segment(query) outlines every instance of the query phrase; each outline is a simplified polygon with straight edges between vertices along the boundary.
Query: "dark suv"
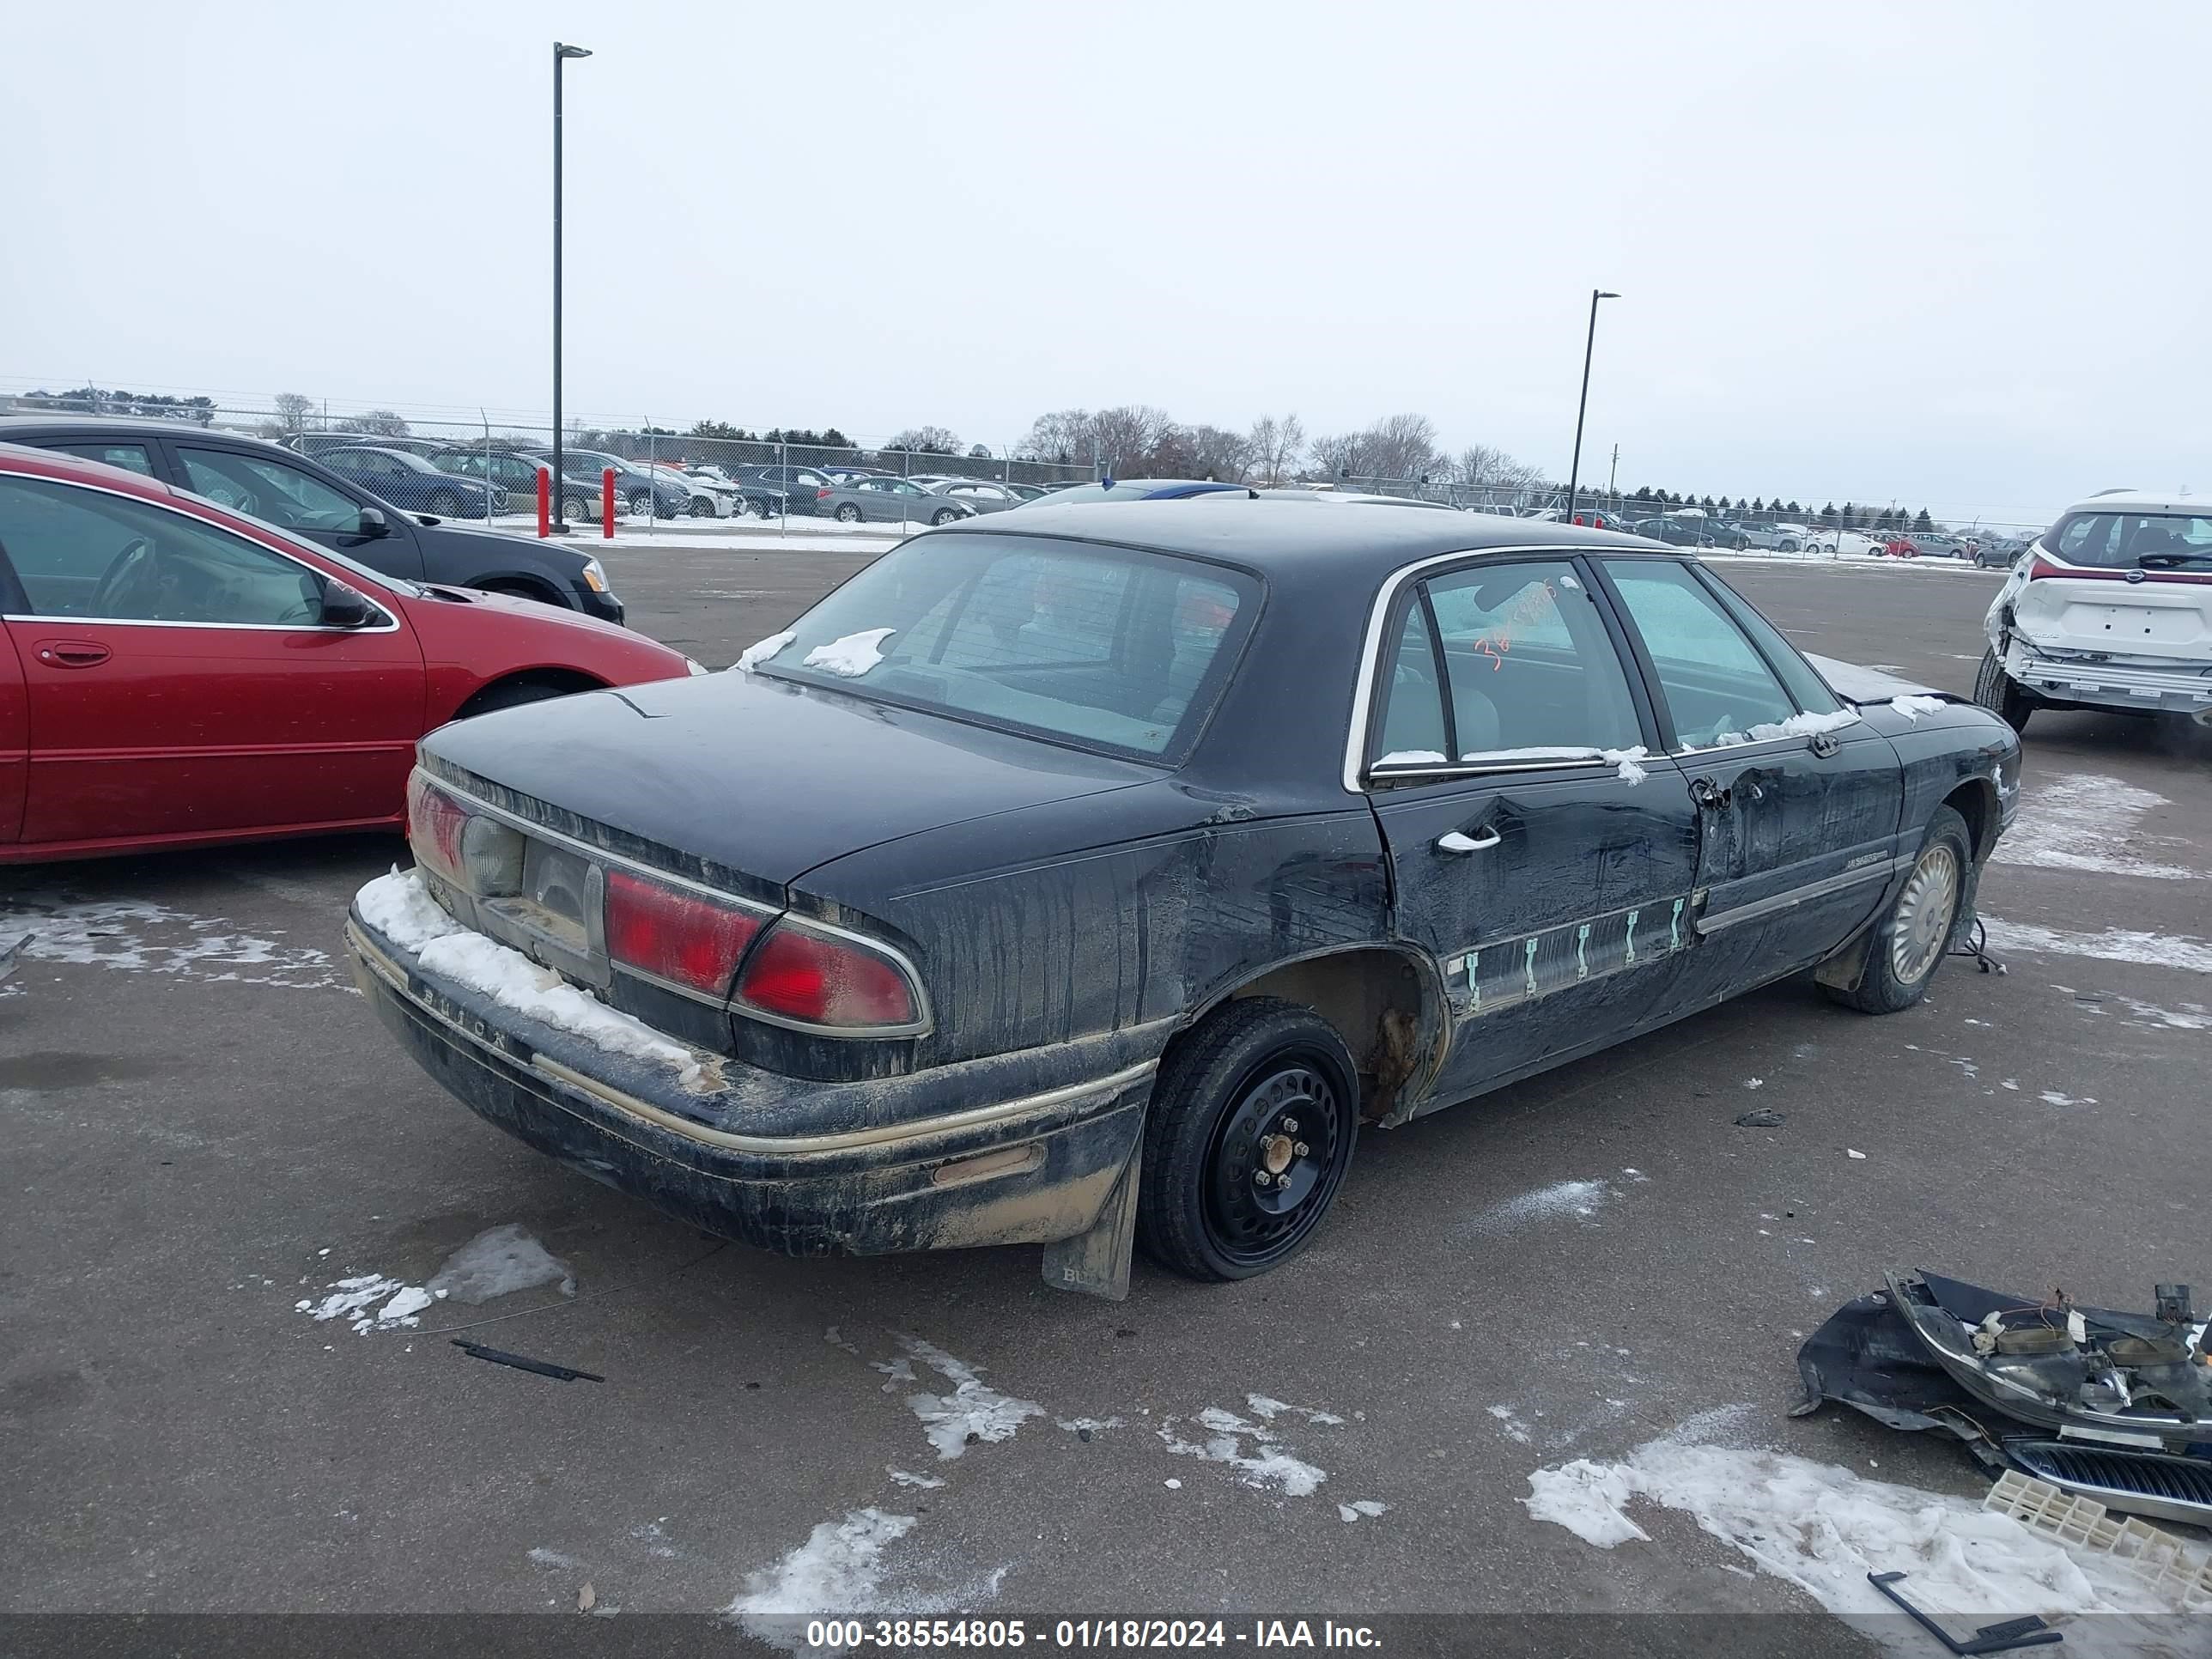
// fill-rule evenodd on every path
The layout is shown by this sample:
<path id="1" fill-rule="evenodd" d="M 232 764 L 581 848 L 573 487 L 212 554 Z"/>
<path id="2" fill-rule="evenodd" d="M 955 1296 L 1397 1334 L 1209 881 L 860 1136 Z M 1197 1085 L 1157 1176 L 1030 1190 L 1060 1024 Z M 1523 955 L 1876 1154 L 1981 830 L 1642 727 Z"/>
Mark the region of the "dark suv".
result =
<path id="1" fill-rule="evenodd" d="M 140 472 L 301 535 L 389 575 L 516 595 L 619 622 L 624 612 L 597 559 L 562 545 L 474 528 L 407 512 L 307 456 L 258 439 L 179 422 L 82 416 L 0 416 L 0 442 L 58 451 Z"/>

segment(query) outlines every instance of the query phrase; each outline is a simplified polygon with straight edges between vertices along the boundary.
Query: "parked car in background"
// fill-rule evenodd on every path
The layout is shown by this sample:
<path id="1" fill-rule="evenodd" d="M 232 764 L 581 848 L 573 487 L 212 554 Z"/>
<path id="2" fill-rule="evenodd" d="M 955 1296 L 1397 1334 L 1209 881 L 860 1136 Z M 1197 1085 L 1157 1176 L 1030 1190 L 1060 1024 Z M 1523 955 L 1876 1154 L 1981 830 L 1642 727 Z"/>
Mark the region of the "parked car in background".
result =
<path id="1" fill-rule="evenodd" d="M 1811 539 L 1812 533 L 1808 526 L 1795 522 L 1778 522 L 1771 527 L 1778 537 L 1777 547 L 1779 551 L 1796 552 L 1803 550 Z"/>
<path id="2" fill-rule="evenodd" d="M 862 478 L 900 476 L 883 468 L 847 465 L 824 466 L 816 469 L 834 483 L 843 484 L 854 483 Z"/>
<path id="3" fill-rule="evenodd" d="M 2020 731 L 2038 708 L 2095 708 L 2189 718 L 2212 726 L 2212 502 L 2130 492 L 2108 492 L 2077 503 L 2030 545 L 1992 601 L 1984 623 L 1989 646 L 1977 678 L 1975 699 Z"/>
<path id="4" fill-rule="evenodd" d="M 1212 481 L 1144 478 L 1101 481 L 1059 488 L 1036 501 L 1025 504 L 1026 508 L 1084 503 L 1115 503 L 1141 501 L 1172 501 L 1218 493 L 1250 498 L 1256 493 L 1248 485 Z"/>
<path id="5" fill-rule="evenodd" d="M 1701 519 L 1686 519 L 1668 514 L 1636 521 L 1630 533 L 1664 542 L 1668 545 L 1697 548 L 1712 545 L 1708 523 Z"/>
<path id="6" fill-rule="evenodd" d="M 1048 1284 L 1121 1296 L 1133 1241 L 1164 1267 L 1197 1280 L 1242 1280 L 1283 1264 L 1323 1224 L 1364 1135 L 1474 1098 L 1808 969 L 1838 1002 L 1875 1014 L 1917 1004 L 1972 913 L 1976 878 L 2014 814 L 2021 750 L 1999 720 L 1960 702 L 1846 703 L 1776 629 L 1692 559 L 1585 528 L 1261 501 L 1112 514 L 1095 506 L 1026 509 L 916 535 L 721 674 L 453 725 L 424 740 L 410 800 L 416 869 L 363 887 L 346 924 L 361 988 L 387 1028 L 459 1103 L 541 1152 L 708 1231 L 796 1255 L 1043 1243 Z M 534 960 L 629 1017 L 619 1051 L 503 1003 L 498 988 Z M 514 903 L 512 872 L 554 861 L 566 875 L 559 911 Z"/>
<path id="7" fill-rule="evenodd" d="M 1885 544 L 1870 536 L 1853 530 L 1818 529 L 1809 533 L 1805 544 L 1805 550 L 1830 556 L 1875 556 L 1882 554 Z"/>
<path id="8" fill-rule="evenodd" d="M 638 517 L 676 518 L 687 515 L 691 510 L 691 493 L 686 486 L 648 468 L 647 465 L 605 451 L 563 448 L 562 459 L 564 473 L 580 471 L 595 480 L 589 517 L 598 515 L 604 471 L 611 468 L 615 472 L 617 511 Z M 530 452 L 539 460 L 551 461 L 550 449 Z"/>
<path id="9" fill-rule="evenodd" d="M 1048 492 L 1048 487 L 1030 483 L 1007 482 L 1004 487 L 1018 497 L 1020 502 L 1026 502 L 1040 499 Z"/>
<path id="10" fill-rule="evenodd" d="M 956 479 L 928 486 L 932 492 L 972 505 L 981 514 L 1001 512 L 1023 505 L 1023 498 L 1008 487 L 996 481 Z"/>
<path id="11" fill-rule="evenodd" d="M 408 452 L 368 447 L 329 448 L 316 458 L 331 471 L 357 482 L 382 497 L 408 510 L 444 517 L 483 519 L 507 510 L 507 493 L 495 484 L 459 477 L 441 471 L 422 457 Z"/>
<path id="12" fill-rule="evenodd" d="M 401 450 L 428 459 L 452 447 L 448 441 L 408 437 L 388 437 L 362 432 L 325 431 L 293 434 L 281 440 L 282 444 L 303 454 L 319 457 L 329 450 L 370 446 Z"/>
<path id="13" fill-rule="evenodd" d="M 826 515 L 830 509 L 821 504 L 827 492 L 837 487 L 836 482 L 823 470 L 806 465 L 781 464 L 738 467 L 738 475 L 748 483 L 781 490 L 787 496 L 787 513 L 793 516 Z"/>
<path id="14" fill-rule="evenodd" d="M 539 471 L 550 468 L 550 461 L 519 453 L 472 449 L 449 449 L 433 458 L 433 465 L 441 471 L 465 478 L 487 479 L 507 494 L 507 510 L 534 513 Z M 599 518 L 601 503 L 601 479 L 572 466 L 563 481 L 559 501 L 562 517 L 568 522 L 587 522 Z"/>
<path id="15" fill-rule="evenodd" d="M 889 522 L 941 526 L 978 516 L 981 509 L 974 502 L 939 494 L 908 478 L 883 477 L 862 478 L 849 485 L 831 487 L 816 500 L 811 511 L 845 523 Z"/>
<path id="16" fill-rule="evenodd" d="M 2015 562 L 2026 550 L 2027 544 L 2013 538 L 1989 534 L 1978 538 L 1973 544 L 1973 561 L 1978 568 L 2007 568 Z"/>
<path id="17" fill-rule="evenodd" d="M 624 611 L 598 560 L 561 544 L 500 533 L 432 516 L 414 516 L 362 483 L 295 452 L 258 439 L 183 427 L 173 421 L 73 416 L 0 416 L 0 442 L 34 446 L 132 470 L 308 539 L 371 568 L 406 580 L 473 587 L 564 607 L 618 623 Z"/>
<path id="18" fill-rule="evenodd" d="M 690 496 L 690 512 L 694 518 L 733 517 L 742 496 L 737 488 L 700 475 L 674 462 L 660 461 L 651 463 L 648 470 L 685 489 Z"/>
<path id="19" fill-rule="evenodd" d="M 403 580 L 153 477 L 40 448 L 0 444 L 0 622 L 12 645 L 0 658 L 0 865 L 398 825 L 416 739 L 447 721 L 584 690 L 703 672 L 680 654 L 612 624 L 483 592 Z"/>
<path id="20" fill-rule="evenodd" d="M 1890 532 L 1878 538 L 1878 551 L 1887 556 L 1903 558 L 1917 558 L 1921 556 L 1921 548 L 1918 543 L 1902 532 Z"/>
<path id="21" fill-rule="evenodd" d="M 1719 549 L 1735 551 L 1747 551 L 1754 545 L 1748 527 L 1734 522 L 1714 519 L 1708 520 L 1708 533 L 1711 545 Z"/>
<path id="22" fill-rule="evenodd" d="M 1915 531 L 1909 532 L 1920 556 L 1964 560 L 1971 557 L 1970 549 L 1960 538 L 1949 532 L 1933 531 Z"/>
<path id="23" fill-rule="evenodd" d="M 1747 545 L 1754 549 L 1794 552 L 1802 547 L 1802 538 L 1794 526 L 1745 523 L 1737 526 Z"/>

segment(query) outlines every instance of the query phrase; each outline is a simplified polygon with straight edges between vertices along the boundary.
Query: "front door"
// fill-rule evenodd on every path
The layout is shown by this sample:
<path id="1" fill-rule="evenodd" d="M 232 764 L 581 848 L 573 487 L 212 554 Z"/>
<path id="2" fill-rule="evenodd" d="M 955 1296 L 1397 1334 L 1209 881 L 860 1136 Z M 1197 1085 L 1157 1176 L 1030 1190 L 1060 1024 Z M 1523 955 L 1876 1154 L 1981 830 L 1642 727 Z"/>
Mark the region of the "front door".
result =
<path id="1" fill-rule="evenodd" d="M 19 581 L 4 625 L 23 675 L 31 757 L 20 833 L 23 842 L 81 847 L 161 836 L 314 829 L 388 819 L 398 812 L 425 704 L 424 666 L 410 631 L 388 609 L 358 630 L 322 625 L 326 578 L 310 567 L 203 520 L 134 497 L 53 480 L 0 477 L 0 550 Z"/>
<path id="2" fill-rule="evenodd" d="M 1629 1033 L 1661 997 L 1674 955 L 1687 949 L 1698 828 L 1685 782 L 1671 762 L 1645 756 L 1656 742 L 1585 567 L 1570 559 L 1468 564 L 1410 584 L 1397 599 L 1379 669 L 1364 777 L 1392 860 L 1396 933 L 1437 957 L 1445 977 L 1452 1026 L 1447 1054 L 1424 1110 L 1454 1102 Z"/>
<path id="3" fill-rule="evenodd" d="M 298 467 L 267 453 L 169 441 L 183 486 L 233 510 L 264 520 L 329 547 L 375 569 L 414 580 L 424 575 L 423 558 L 404 516 L 378 509 L 386 521 L 380 531 L 363 523 L 362 509 L 369 503 Z"/>
<path id="4" fill-rule="evenodd" d="M 1608 558 L 1604 570 L 1646 659 L 1671 746 L 1699 816 L 1698 949 L 1685 959 L 1668 1005 L 1681 1012 L 1819 962 L 1872 918 L 1899 860 L 1911 856 L 1898 842 L 1902 801 L 1901 763 L 1889 742 L 1840 703 L 1774 629 L 1706 570 L 1664 559 Z"/>

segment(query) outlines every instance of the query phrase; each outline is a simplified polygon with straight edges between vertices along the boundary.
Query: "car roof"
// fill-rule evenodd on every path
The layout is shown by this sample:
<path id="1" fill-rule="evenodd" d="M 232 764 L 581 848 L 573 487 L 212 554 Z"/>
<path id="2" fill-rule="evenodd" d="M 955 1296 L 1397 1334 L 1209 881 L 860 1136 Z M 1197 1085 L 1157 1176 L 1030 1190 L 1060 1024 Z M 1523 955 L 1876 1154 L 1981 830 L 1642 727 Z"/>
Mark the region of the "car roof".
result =
<path id="1" fill-rule="evenodd" d="M 2075 502 L 2067 510 L 2068 514 L 2090 512 L 2133 512 L 2183 514 L 2212 517 L 2212 497 L 2185 497 L 2121 489 L 2106 491 Z"/>
<path id="2" fill-rule="evenodd" d="M 1648 538 L 1591 528 L 1474 514 L 1395 511 L 1370 503 L 1346 503 L 1341 511 L 1315 512 L 1304 504 L 1265 500 L 1246 501 L 1232 510 L 1200 501 L 1157 502 L 1141 514 L 1123 514 L 1109 503 L 1053 504 L 1048 497 L 1019 511 L 963 521 L 952 533 L 1050 537 L 1089 540 L 1233 562 L 1273 576 L 1322 568 L 1342 574 L 1367 567 L 1377 579 L 1407 563 L 1434 556 L 1501 549 L 1659 553 L 1679 559 L 1680 551 Z"/>
<path id="3" fill-rule="evenodd" d="M 80 432 L 92 439 L 112 436 L 166 434 L 230 441 L 275 449 L 282 447 L 252 434 L 204 425 L 193 421 L 139 416 L 120 416 L 66 413 L 44 414 L 33 411 L 0 415 L 0 444 L 13 441 L 15 434 Z"/>

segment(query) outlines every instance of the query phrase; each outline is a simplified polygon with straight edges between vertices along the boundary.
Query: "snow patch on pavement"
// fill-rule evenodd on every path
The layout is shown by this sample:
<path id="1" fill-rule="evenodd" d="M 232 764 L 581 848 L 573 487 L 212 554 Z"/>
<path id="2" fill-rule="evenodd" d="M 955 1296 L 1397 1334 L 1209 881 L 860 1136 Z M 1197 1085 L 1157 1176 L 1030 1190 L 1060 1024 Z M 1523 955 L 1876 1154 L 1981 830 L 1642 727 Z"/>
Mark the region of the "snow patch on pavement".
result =
<path id="1" fill-rule="evenodd" d="M 2212 975 L 2212 941 L 2146 932 L 2110 927 L 2094 933 L 2045 927 L 1984 916 L 1990 947 L 2042 955 L 2057 954 L 2172 968 Z"/>
<path id="2" fill-rule="evenodd" d="M 563 1295 L 574 1295 L 575 1281 L 569 1269 L 517 1224 L 507 1224 L 482 1231 L 451 1255 L 424 1285 L 416 1285 L 381 1274 L 355 1274 L 328 1283 L 324 1297 L 300 1298 L 294 1306 L 319 1322 L 343 1317 L 357 1334 L 419 1327 L 421 1312 L 447 1299 L 477 1306 L 501 1296 L 557 1281 Z"/>
<path id="3" fill-rule="evenodd" d="M 1500 1236 L 1532 1224 L 1568 1217 L 1589 1219 L 1614 1194 L 1604 1182 L 1595 1180 L 1565 1180 L 1532 1190 L 1494 1206 L 1465 1224 L 1466 1231 L 1483 1236 Z"/>
<path id="4" fill-rule="evenodd" d="M 750 1575 L 746 1589 L 728 1604 L 723 1613 L 766 1640 L 787 1634 L 777 1626 L 756 1624 L 765 1616 L 833 1613 L 878 1607 L 884 1550 L 912 1530 L 917 1519 L 868 1507 L 848 1512 L 841 1520 L 821 1522 L 813 1528 L 806 1541 L 789 1552 L 771 1568 Z"/>
<path id="5" fill-rule="evenodd" d="M 2068 774 L 2040 785 L 2026 797 L 2013 830 L 1998 842 L 1992 861 L 2014 866 L 2169 880 L 2198 879 L 2202 872 L 2184 866 L 2152 861 L 2125 850 L 2142 819 L 2154 809 L 2171 805 L 2165 798 L 2115 778 L 2091 774 Z"/>
<path id="6" fill-rule="evenodd" d="M 2117 1620 L 2100 1620 L 2094 1630 L 2068 1615 L 2172 1613 L 2158 1594 L 2108 1558 L 2074 1553 L 2006 1516 L 1984 1510 L 1973 1501 L 1870 1480 L 1845 1469 L 1778 1453 L 1689 1443 L 1678 1435 L 1648 1443 L 1614 1463 L 1583 1459 L 1531 1474 L 1525 1505 L 1533 1517 L 1561 1526 L 1596 1547 L 1609 1549 L 1650 1538 L 1626 1510 L 1638 1501 L 1681 1512 L 1765 1573 L 1787 1581 L 1884 1644 L 1918 1656 L 1929 1650 L 1928 1638 L 1866 1581 L 1869 1571 L 1905 1570 L 1908 1595 L 1934 1613 L 1979 1621 L 2032 1613 L 2068 1623 L 2067 1650 L 2159 1651 L 2120 1647 L 2130 1634 Z"/>
<path id="7" fill-rule="evenodd" d="M 430 1297 L 477 1306 L 499 1297 L 555 1283 L 565 1297 L 575 1294 L 575 1281 L 570 1269 L 518 1224 L 507 1224 L 479 1233 L 450 1256 L 424 1287 Z"/>
<path id="8" fill-rule="evenodd" d="M 1189 1440 L 1178 1432 L 1178 1419 L 1170 1417 L 1156 1432 L 1170 1454 L 1200 1458 L 1231 1468 L 1240 1483 L 1258 1490 L 1273 1489 L 1292 1497 L 1310 1496 L 1328 1478 L 1326 1471 L 1296 1455 L 1279 1440 L 1272 1427 L 1254 1423 L 1218 1407 L 1206 1407 L 1197 1414 L 1196 1423 L 1206 1431 L 1204 1440 Z"/>
<path id="9" fill-rule="evenodd" d="M 1012 1438 L 1024 1420 L 1045 1414 L 1042 1407 L 1032 1401 L 1010 1397 L 982 1383 L 979 1370 L 931 1344 L 915 1338 L 901 1336 L 898 1340 L 909 1356 L 954 1383 L 953 1390 L 945 1395 L 921 1392 L 908 1396 L 907 1404 L 922 1423 L 941 1461 L 957 1459 L 970 1443 L 995 1443 Z"/>
<path id="10" fill-rule="evenodd" d="M 1376 1518 L 1387 1512 L 1389 1505 L 1376 1500 L 1360 1499 L 1346 1504 L 1340 1504 L 1337 1507 L 1340 1520 L 1348 1523 L 1354 1522 L 1362 1518 Z"/>
<path id="11" fill-rule="evenodd" d="M 21 961 L 89 965 L 212 981 L 230 981 L 300 988 L 330 988 L 346 982 L 326 951 L 239 932 L 229 921 L 198 915 L 148 901 L 131 899 L 79 900 L 47 888 L 0 897 L 0 937 L 26 927 L 32 935 L 21 942 Z"/>

